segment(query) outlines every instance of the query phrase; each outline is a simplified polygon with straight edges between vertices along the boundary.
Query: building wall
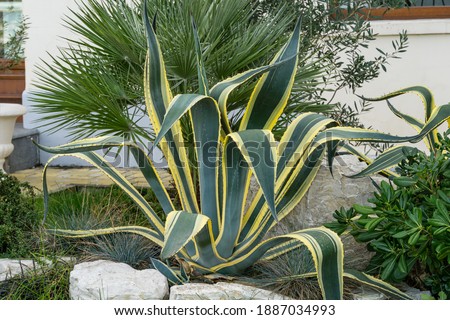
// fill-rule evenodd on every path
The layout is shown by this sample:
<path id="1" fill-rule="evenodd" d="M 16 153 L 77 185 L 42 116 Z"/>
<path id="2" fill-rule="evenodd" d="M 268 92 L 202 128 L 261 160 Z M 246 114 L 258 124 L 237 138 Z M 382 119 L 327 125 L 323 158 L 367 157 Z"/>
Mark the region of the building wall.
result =
<path id="1" fill-rule="evenodd" d="M 36 122 L 39 118 L 39 114 L 32 111 L 29 99 L 29 92 L 33 90 L 33 83 L 36 78 L 34 73 L 36 69 L 36 65 L 40 64 L 41 59 L 48 60 L 48 53 L 53 54 L 57 54 L 59 47 L 62 47 L 67 43 L 61 38 L 73 36 L 68 30 L 63 27 L 62 20 L 64 16 L 70 14 L 69 8 L 73 8 L 76 0 L 23 0 L 23 11 L 25 16 L 28 17 L 30 25 L 29 32 L 29 38 L 25 45 L 26 67 L 26 89 L 23 95 L 23 104 L 27 107 L 28 111 L 24 118 L 24 126 L 27 128 L 34 128 L 44 124 L 41 122 Z M 64 130 L 52 135 L 41 133 L 40 138 L 40 143 L 51 146 L 58 145 L 69 141 L 65 137 L 67 132 Z M 72 157 L 68 157 L 54 162 L 55 165 L 80 165 L 84 163 Z M 46 163 L 50 155 L 42 151 L 40 157 L 42 163 Z"/>
<path id="2" fill-rule="evenodd" d="M 373 47 L 379 47 L 387 51 L 391 50 L 391 41 L 397 39 L 397 34 L 404 29 L 408 30 L 409 40 L 409 48 L 400 60 L 392 60 L 387 73 L 382 73 L 380 77 L 365 85 L 357 94 L 372 97 L 381 95 L 405 87 L 415 85 L 426 85 L 433 91 L 438 105 L 450 102 L 450 60 L 448 52 L 450 51 L 450 18 L 439 20 L 383 21 L 371 22 L 375 32 L 379 34 Z M 47 52 L 55 54 L 60 46 L 65 46 L 65 41 L 60 37 L 71 37 L 75 36 L 62 26 L 62 18 L 70 12 L 68 8 L 75 8 L 75 0 L 23 0 L 24 14 L 29 17 L 30 24 L 29 39 L 26 45 L 27 85 L 24 94 L 24 103 L 30 110 L 23 121 L 26 127 L 33 128 L 39 125 L 35 122 L 40 116 L 30 109 L 31 104 L 28 99 L 29 93 L 33 88 L 35 66 L 40 60 L 48 57 Z M 384 102 L 373 104 L 374 109 L 361 117 L 366 124 L 383 131 L 402 135 L 414 133 L 408 126 L 392 115 Z M 413 114 L 419 118 L 423 118 L 423 111 L 419 100 L 414 96 L 398 97 L 392 101 L 399 109 Z M 65 138 L 66 132 L 62 130 L 56 134 L 50 135 L 41 133 L 41 143 L 47 145 L 57 145 L 69 141 Z M 339 101 L 348 102 L 354 101 L 357 97 L 350 93 L 341 93 L 335 98 Z M 71 158 L 65 158 L 54 163 L 65 165 L 78 165 L 83 164 Z M 41 159 L 44 164 L 50 156 L 42 152 Z M 377 53 L 373 48 L 366 53 L 370 56 Z M 155 158 L 160 159 L 159 153 Z"/>
<path id="3" fill-rule="evenodd" d="M 378 47 L 386 51 L 392 51 L 391 41 L 398 39 L 398 33 L 403 30 L 407 30 L 409 41 L 407 52 L 402 55 L 400 59 L 391 60 L 387 73 L 383 71 L 378 78 L 365 85 L 355 93 L 369 97 L 377 97 L 406 87 L 420 85 L 428 87 L 434 94 L 435 100 L 437 105 L 445 104 L 450 102 L 450 57 L 448 53 L 450 49 L 450 19 L 428 20 L 384 21 L 371 22 L 373 29 L 378 35 L 371 50 L 366 51 L 369 57 L 378 54 L 373 47 Z M 400 135 L 413 134 L 413 130 L 401 120 L 395 117 L 388 108 L 386 102 L 372 103 L 373 109 L 361 117 L 364 123 L 382 131 Z M 399 109 L 423 120 L 424 111 L 420 100 L 416 95 L 411 94 L 391 99 L 392 104 Z M 337 96 L 335 100 L 350 102 L 357 99 L 353 94 L 342 93 Z"/>
<path id="4" fill-rule="evenodd" d="M 76 36 L 73 32 L 64 27 L 63 18 L 71 16 L 71 11 L 77 8 L 77 0 L 23 0 L 23 7 L 24 15 L 29 18 L 30 27 L 29 32 L 29 39 L 25 45 L 26 65 L 26 89 L 23 95 L 23 104 L 29 109 L 24 118 L 24 126 L 27 128 L 35 128 L 46 124 L 42 121 L 39 121 L 40 115 L 33 110 L 32 103 L 29 98 L 31 92 L 35 89 L 33 84 L 36 79 L 35 70 L 38 65 L 42 66 L 44 61 L 49 61 L 49 54 L 57 55 L 59 48 L 65 47 L 67 43 L 63 38 L 72 38 Z M 41 132 L 40 137 L 40 143 L 49 146 L 54 146 L 69 142 L 71 140 L 66 137 L 68 132 L 64 129 L 52 134 L 45 133 L 46 127 L 40 127 Z M 86 162 L 72 157 L 62 157 L 53 162 L 53 165 L 86 165 Z M 122 152 L 119 157 L 113 160 L 117 166 L 135 165 L 133 161 L 128 161 Z M 153 154 L 153 159 L 156 166 L 164 166 L 166 162 L 161 160 L 162 156 L 161 152 L 155 148 Z M 45 152 L 41 151 L 40 158 L 42 163 L 46 163 L 51 155 Z M 148 123 L 143 123 L 142 126 L 148 126 Z"/>

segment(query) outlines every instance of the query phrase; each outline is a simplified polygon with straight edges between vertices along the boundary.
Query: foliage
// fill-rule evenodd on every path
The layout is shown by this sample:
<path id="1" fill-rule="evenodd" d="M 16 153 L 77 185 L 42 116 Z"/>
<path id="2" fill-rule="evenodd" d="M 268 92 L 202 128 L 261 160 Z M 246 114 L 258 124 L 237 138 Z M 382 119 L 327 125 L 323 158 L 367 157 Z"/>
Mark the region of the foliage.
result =
<path id="1" fill-rule="evenodd" d="M 396 282 L 408 279 L 420 287 L 428 287 L 434 295 L 443 292 L 448 295 L 450 291 L 450 179 L 450 159 L 449 155 L 450 147 L 449 130 L 444 138 L 440 137 L 439 142 L 434 151 L 429 156 L 417 150 L 404 149 L 405 157 L 398 166 L 398 172 L 400 176 L 393 179 L 394 185 L 382 181 L 375 198 L 368 200 L 375 205 L 373 207 L 356 205 L 348 210 L 342 209 L 333 213 L 338 222 L 327 225 L 332 229 L 340 233 L 348 229 L 357 241 L 368 243 L 369 250 L 376 252 L 369 266 L 371 273 L 379 273 L 382 279 Z"/>
<path id="2" fill-rule="evenodd" d="M 142 215 L 138 206 L 119 188 L 114 186 L 106 188 L 78 187 L 64 190 L 54 194 L 50 199 L 48 217 L 44 226 L 49 229 L 92 229 L 105 228 L 129 224 L 148 226 L 148 222 Z M 79 239 L 69 239 L 65 238 L 55 239 L 48 237 L 46 246 L 55 250 L 64 250 L 71 255 L 80 256 L 84 259 L 103 259 L 126 263 L 132 266 L 141 268 L 148 265 L 150 258 L 158 255 L 158 249 L 146 239 L 127 234 L 118 234 L 96 237 L 90 241 L 83 241 Z M 140 190 L 143 196 L 154 208 L 161 217 L 163 213 L 151 190 Z"/>
<path id="3" fill-rule="evenodd" d="M 210 89 L 205 70 L 201 47 L 195 23 L 192 22 L 198 72 L 199 94 L 186 93 L 173 97 L 169 87 L 162 53 L 154 30 L 145 14 L 148 43 L 148 53 L 145 68 L 145 100 L 152 125 L 157 135 L 153 144 L 160 146 L 166 158 L 179 195 L 181 208 L 172 202 L 146 150 L 131 141 L 124 141 L 121 137 L 105 136 L 77 141 L 56 147 L 39 147 L 55 155 L 47 164 L 43 171 L 44 194 L 47 199 L 46 177 L 48 165 L 55 159 L 68 154 L 89 162 L 111 178 L 142 209 L 152 228 L 131 225 L 93 230 L 50 230 L 57 235 L 72 237 L 84 237 L 122 232 L 144 236 L 162 248 L 161 257 L 162 261 L 175 256 L 180 266 L 178 271 L 155 259 L 152 264 L 176 284 L 198 273 L 239 274 L 259 260 L 269 260 L 303 245 L 310 251 L 314 263 L 316 276 L 324 298 L 342 299 L 344 276 L 366 283 L 401 299 L 406 296 L 388 284 L 361 273 L 343 270 L 343 249 L 341 241 L 335 233 L 323 227 L 302 230 L 264 240 L 265 235 L 298 204 L 310 185 L 328 148 L 332 156 L 339 142 L 352 140 L 396 143 L 419 140 L 450 116 L 448 106 L 439 107 L 442 112 L 431 116 L 418 135 L 410 137 L 399 137 L 364 129 L 341 127 L 334 121 L 320 114 L 310 113 L 301 114 L 288 126 L 278 145 L 271 131 L 286 107 L 297 69 L 300 40 L 300 25 L 299 21 L 289 39 L 269 65 L 246 71 L 218 83 Z M 93 150 L 128 146 L 166 215 L 162 219 L 133 185 L 98 154 Z M 259 77 L 250 100 L 243 113 L 238 132 L 233 129 L 229 121 L 227 99 L 234 89 Z M 195 173 L 198 185 L 194 183 L 192 171 L 186 164 L 188 158 L 180 128 L 180 121 L 185 115 L 192 128 L 198 169 Z M 247 210 L 245 204 L 251 176 L 254 176 L 260 188 Z"/>
<path id="4" fill-rule="evenodd" d="M 304 247 L 300 247 L 269 261 L 262 261 L 255 264 L 250 270 L 248 277 L 248 282 L 259 287 L 267 287 L 272 291 L 295 299 L 306 300 L 322 299 L 320 288 L 315 277 L 308 277 L 304 275 L 314 273 L 315 268 L 313 260 L 308 250 Z"/>
<path id="5" fill-rule="evenodd" d="M 53 194 L 50 199 L 48 217 L 45 224 L 49 228 L 55 228 L 78 229 L 84 228 L 89 229 L 96 228 L 109 227 L 131 222 L 138 225 L 147 225 L 147 220 L 143 218 L 140 210 L 127 195 L 124 191 L 114 186 L 104 188 L 84 187 L 77 187 L 64 190 Z M 147 201 L 154 204 L 155 211 L 162 216 L 162 210 L 158 205 L 151 190 L 141 190 L 140 192 Z M 43 208 L 43 204 L 39 205 Z"/>
<path id="6" fill-rule="evenodd" d="M 287 125 L 300 112 L 329 112 L 336 102 L 329 98 L 335 91 L 347 89 L 353 90 L 379 75 L 380 71 L 386 68 L 388 61 L 399 56 L 406 46 L 405 37 L 401 38 L 401 45 L 389 53 L 383 53 L 371 60 L 365 58 L 362 51 L 375 39 L 369 23 L 358 15 L 342 16 L 337 19 L 330 19 L 334 9 L 328 5 L 328 1 L 307 0 L 290 2 L 249 0 L 186 0 L 180 1 L 150 0 L 149 5 L 150 16 L 158 12 L 158 35 L 166 65 L 168 80 L 173 93 L 194 92 L 198 86 L 194 42 L 190 27 L 191 13 L 199 25 L 199 37 L 204 49 L 203 53 L 206 76 L 211 83 L 215 83 L 261 64 L 266 64 L 272 55 L 279 50 L 294 27 L 294 22 L 300 14 L 304 18 L 301 52 L 296 78 L 288 104 L 273 131 L 277 138 L 281 137 Z M 131 6 L 123 0 L 113 2 L 88 0 L 73 12 L 73 18 L 66 18 L 65 25 L 80 37 L 75 40 L 68 38 L 69 45 L 54 56 L 50 56 L 37 73 L 38 79 L 33 99 L 36 104 L 35 111 L 41 113 L 50 133 L 65 127 L 73 138 L 80 138 L 99 134 L 110 135 L 124 135 L 126 139 L 142 142 L 155 137 L 146 119 L 146 111 L 143 107 L 143 78 L 146 49 L 141 1 L 133 0 Z M 255 82 L 251 81 L 234 90 L 228 99 L 228 110 L 237 110 L 230 114 L 232 127 L 237 128 Z M 183 133 L 188 139 L 193 136 L 188 121 L 182 120 Z M 357 4 L 351 11 L 356 12 L 363 4 Z"/>
<path id="7" fill-rule="evenodd" d="M 88 259 L 98 260 L 99 259 L 125 263 L 136 269 L 142 269 L 149 268 L 151 259 L 159 257 L 160 249 L 147 239 L 136 235 L 119 233 L 119 234 L 104 235 L 104 236 L 94 238 L 92 241 L 84 243 L 84 253 Z"/>
<path id="8" fill-rule="evenodd" d="M 21 183 L 14 177 L 7 175 L 0 170 L 0 255 L 5 255 L 9 257 L 23 257 L 28 256 L 32 247 L 32 243 L 29 238 L 33 231 L 34 227 L 38 224 L 39 218 L 36 213 L 35 206 L 35 196 L 33 188 L 25 183 Z"/>

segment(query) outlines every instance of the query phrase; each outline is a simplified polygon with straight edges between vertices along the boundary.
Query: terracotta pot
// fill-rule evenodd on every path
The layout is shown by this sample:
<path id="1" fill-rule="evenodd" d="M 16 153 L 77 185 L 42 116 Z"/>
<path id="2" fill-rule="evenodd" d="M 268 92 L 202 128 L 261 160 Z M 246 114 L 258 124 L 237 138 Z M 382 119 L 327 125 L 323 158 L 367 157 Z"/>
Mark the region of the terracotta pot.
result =
<path id="1" fill-rule="evenodd" d="M 16 64 L 9 68 L 5 68 L 3 67 L 11 65 L 11 61 L 3 59 L 0 59 L 0 103 L 15 103 L 22 104 L 22 94 L 25 89 L 25 64 L 23 61 Z"/>
<path id="2" fill-rule="evenodd" d="M 4 172 L 3 165 L 4 167 L 5 158 L 11 154 L 14 149 L 12 142 L 12 138 L 15 124 L 17 117 L 21 116 L 26 113 L 26 108 L 19 104 L 0 103 L 0 170 Z"/>

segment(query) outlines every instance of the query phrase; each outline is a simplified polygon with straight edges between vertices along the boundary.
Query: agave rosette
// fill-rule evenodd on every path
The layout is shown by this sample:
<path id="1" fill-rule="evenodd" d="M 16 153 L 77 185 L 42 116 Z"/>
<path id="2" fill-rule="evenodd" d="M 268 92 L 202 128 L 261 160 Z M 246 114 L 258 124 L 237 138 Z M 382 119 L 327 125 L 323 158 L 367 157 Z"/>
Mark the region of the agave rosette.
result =
<path id="1" fill-rule="evenodd" d="M 127 226 L 95 230 L 51 230 L 54 234 L 72 237 L 82 237 L 122 232 L 140 234 L 162 247 L 161 261 L 174 256 L 200 273 L 239 274 L 260 259 L 272 259 L 304 244 L 310 252 L 315 264 L 317 278 L 325 299 L 341 299 L 343 294 L 343 278 L 346 276 L 373 286 L 398 298 L 408 298 L 390 285 L 362 273 L 343 270 L 343 245 L 337 234 L 323 227 L 307 229 L 270 238 L 264 236 L 299 203 L 311 184 L 328 149 L 331 155 L 341 141 L 360 141 L 389 142 L 418 141 L 448 117 L 449 109 L 445 108 L 445 114 L 434 111 L 415 137 L 400 137 L 369 130 L 339 127 L 335 121 L 319 114 L 311 113 L 300 114 L 287 128 L 280 141 L 276 142 L 271 131 L 287 105 L 296 72 L 301 31 L 299 21 L 290 38 L 269 65 L 244 72 L 217 84 L 210 89 L 203 66 L 199 36 L 193 23 L 194 37 L 196 41 L 199 88 L 199 94 L 183 94 L 173 97 L 167 81 L 163 58 L 155 33 L 149 19 L 144 16 L 149 46 L 145 73 L 145 98 L 147 110 L 156 136 L 154 144 L 160 147 L 168 163 L 181 204 L 180 209 L 174 206 L 147 151 L 131 141 L 123 141 L 123 137 L 100 137 L 75 141 L 61 146 L 41 148 L 55 155 L 44 168 L 44 193 L 47 200 L 46 174 L 49 163 L 55 158 L 68 155 L 84 159 L 107 175 L 132 198 L 148 218 L 151 228 L 139 226 Z M 131 183 L 95 151 L 103 147 L 128 147 L 165 213 L 162 220 L 151 206 Z M 258 77 L 258 81 L 242 117 L 238 131 L 232 133 L 227 110 L 227 98 L 235 87 Z M 193 171 L 189 162 L 180 122 L 182 117 L 189 118 L 194 134 L 197 169 Z M 186 278 L 185 269 L 175 270 L 158 260 L 152 263 L 175 284 Z M 252 175 L 260 187 L 247 209 L 245 205 Z M 196 193 L 195 174 L 199 189 Z"/>

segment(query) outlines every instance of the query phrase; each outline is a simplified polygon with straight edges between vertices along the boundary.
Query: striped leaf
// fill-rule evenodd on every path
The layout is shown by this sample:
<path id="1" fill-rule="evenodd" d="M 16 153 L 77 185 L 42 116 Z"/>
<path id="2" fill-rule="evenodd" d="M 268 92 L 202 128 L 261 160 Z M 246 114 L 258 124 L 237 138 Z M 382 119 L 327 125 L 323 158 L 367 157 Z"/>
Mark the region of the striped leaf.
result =
<path id="1" fill-rule="evenodd" d="M 221 114 L 222 126 L 226 133 L 231 133 L 231 128 L 228 120 L 227 101 L 230 94 L 234 89 L 243 84 L 273 69 L 277 68 L 281 65 L 285 63 L 290 62 L 296 58 L 296 55 L 291 57 L 275 63 L 250 70 L 243 72 L 225 80 L 218 83 L 211 89 L 210 95 L 213 99 L 217 101 Z"/>
<path id="2" fill-rule="evenodd" d="M 249 169 L 242 153 L 239 149 L 235 141 L 227 137 L 224 144 L 222 159 L 222 200 L 223 206 L 222 211 L 220 231 L 217 238 L 217 249 L 221 256 L 226 258 L 230 257 L 233 252 L 239 233 L 241 229 L 243 212 L 244 208 L 250 181 Z"/>
<path id="3" fill-rule="evenodd" d="M 147 34 L 148 47 L 148 51 L 144 73 L 144 90 L 145 102 L 150 120 L 152 124 L 153 131 L 158 134 L 167 109 L 172 99 L 172 94 L 168 82 L 162 54 L 156 35 L 150 22 L 147 13 L 147 4 L 145 0 L 144 5 L 144 21 Z M 176 122 L 165 135 L 161 142 L 161 149 L 171 169 L 175 184 L 179 192 L 184 210 L 191 212 L 200 212 L 196 199 L 195 190 L 192 178 L 187 152 L 185 148 L 180 125 Z"/>
<path id="4" fill-rule="evenodd" d="M 413 150 L 417 148 L 405 146 L 396 146 L 386 150 L 366 167 L 365 169 L 358 173 L 348 177 L 353 178 L 357 178 L 366 176 L 377 173 L 381 171 L 386 172 L 386 169 L 388 169 L 398 165 L 399 163 L 407 157 L 405 153 L 406 150 Z M 355 149 L 346 149 L 349 150 L 355 151 Z M 391 176 L 395 176 L 393 173 Z"/>
<path id="5" fill-rule="evenodd" d="M 380 101 L 385 100 L 399 96 L 408 93 L 413 93 L 419 96 L 421 99 L 425 108 L 425 121 L 428 120 L 432 112 L 436 107 L 434 96 L 428 88 L 421 86 L 413 86 L 409 87 L 389 93 L 380 97 L 375 98 L 361 97 L 365 100 L 370 101 Z"/>
<path id="6" fill-rule="evenodd" d="M 102 136 L 104 137 L 99 137 L 79 140 L 55 147 L 48 147 L 37 144 L 38 147 L 43 150 L 52 154 L 65 154 L 83 152 L 108 149 L 114 147 L 122 148 L 126 146 L 132 154 L 139 168 L 149 185 L 152 189 L 166 214 L 174 210 L 172 202 L 162 181 L 151 160 L 143 149 L 133 142 L 129 141 L 125 141 L 120 137 Z"/>
<path id="7" fill-rule="evenodd" d="M 48 192 L 46 180 L 47 178 L 47 171 L 51 162 L 62 156 L 72 156 L 85 161 L 97 168 L 106 175 L 132 199 L 135 204 L 141 209 L 156 232 L 162 237 L 164 233 L 164 229 L 162 221 L 146 200 L 132 184 L 118 171 L 107 162 L 106 162 L 97 154 L 93 152 L 83 152 L 85 153 L 63 154 L 58 154 L 49 159 L 43 170 L 43 187 L 45 214 L 46 215 L 48 211 Z"/>
<path id="8" fill-rule="evenodd" d="M 285 63 L 263 75 L 255 87 L 242 119 L 239 130 L 252 129 L 272 129 L 281 115 L 287 103 L 295 78 L 298 60 L 297 56 L 296 59 Z M 299 51 L 300 37 L 300 30 L 301 20 L 299 19 L 296 24 L 295 28 L 288 42 L 277 54 L 271 63 L 275 63 L 296 55 Z"/>
<path id="9" fill-rule="evenodd" d="M 162 123 L 160 131 L 154 142 L 156 146 L 185 113 L 190 111 L 190 117 L 193 128 L 194 136 L 196 143 L 195 149 L 197 154 L 199 177 L 200 192 L 201 212 L 210 218 L 214 229 L 217 233 L 219 220 L 218 193 L 218 159 L 220 135 L 220 114 L 216 102 L 209 97 L 195 94 L 186 94 L 176 96 L 171 103 Z"/>
<path id="10" fill-rule="evenodd" d="M 160 130 L 154 141 L 154 145 L 158 145 L 162 140 L 177 123 L 181 118 L 187 112 L 191 109 L 197 106 L 202 109 L 210 107 L 214 108 L 218 110 L 216 102 L 211 98 L 207 96 L 195 94 L 182 94 L 176 96 L 170 104 L 161 124 Z M 219 111 L 216 112 L 219 114 Z M 219 116 L 215 116 L 218 118 Z"/>
<path id="11" fill-rule="evenodd" d="M 275 187 L 276 165 L 277 158 L 276 153 L 276 143 L 273 134 L 267 130 L 246 130 L 230 134 L 228 137 L 233 140 L 243 156 L 245 160 L 250 167 L 254 175 L 256 180 L 260 186 L 270 210 L 276 220 L 275 193 Z"/>
<path id="12" fill-rule="evenodd" d="M 173 256 L 178 252 L 190 241 L 195 237 L 206 224 L 210 221 L 208 217 L 198 214 L 190 213 L 183 211 L 172 211 L 167 217 L 164 236 L 164 243 L 161 255 L 162 259 L 164 260 Z"/>
<path id="13" fill-rule="evenodd" d="M 425 121 L 423 122 L 403 113 L 396 109 L 388 101 L 388 105 L 395 115 L 406 121 L 409 124 L 417 131 L 419 132 L 423 127 L 424 122 L 428 122 L 434 110 L 437 108 L 435 103 L 434 96 L 428 88 L 421 86 L 414 86 L 399 90 L 377 98 L 371 98 L 363 97 L 363 99 L 370 101 L 380 101 L 385 100 L 399 96 L 408 93 L 414 93 L 420 97 L 424 106 L 425 115 L 424 119 Z M 434 145 L 438 142 L 437 135 L 437 131 L 433 130 L 428 133 L 426 141 L 427 145 L 430 150 L 434 150 Z M 448 120 L 449 128 L 450 126 L 450 120 Z"/>
<path id="14" fill-rule="evenodd" d="M 405 121 L 410 125 L 418 132 L 423 128 L 424 124 L 425 123 L 407 114 L 403 113 L 397 109 L 388 101 L 387 102 L 389 108 L 396 116 Z"/>
<path id="15" fill-rule="evenodd" d="M 285 242 L 290 242 L 294 240 L 302 242 L 310 252 L 314 261 L 318 279 L 324 299 L 342 299 L 343 289 L 343 245 L 338 235 L 325 228 L 322 227 L 318 228 L 307 229 L 272 238 L 261 243 L 250 250 L 243 255 L 236 256 L 233 261 L 219 265 L 212 270 L 214 271 L 227 274 L 232 274 L 244 269 L 252 264 L 262 257 L 266 252 L 272 248 L 280 245 Z"/>
<path id="16" fill-rule="evenodd" d="M 373 163 L 374 160 L 370 158 L 365 154 L 359 150 L 347 143 L 343 143 L 341 147 L 342 149 L 346 150 L 360 159 L 359 160 L 364 162 L 369 165 Z M 384 176 L 389 178 L 398 176 L 398 174 L 391 170 L 387 169 L 383 170 L 377 172 Z"/>
<path id="17" fill-rule="evenodd" d="M 162 237 L 155 231 L 151 229 L 139 226 L 123 226 L 121 227 L 115 227 L 99 229 L 91 230 L 79 230 L 57 229 L 47 229 L 48 232 L 54 235 L 58 236 L 62 236 L 72 238 L 81 238 L 119 233 L 127 233 L 136 234 L 144 237 L 148 239 L 154 243 L 159 246 L 163 246 Z"/>
<path id="18" fill-rule="evenodd" d="M 186 282 L 180 275 L 167 265 L 157 259 L 151 258 L 151 262 L 153 267 L 168 279 L 168 281 L 174 285 L 181 285 L 185 283 Z"/>
<path id="19" fill-rule="evenodd" d="M 268 250 L 260 259 L 260 260 L 267 261 L 271 260 L 282 255 L 291 251 L 299 248 L 303 246 L 303 242 L 302 244 L 301 242 L 294 240 L 286 242 L 285 242 Z M 316 273 L 315 276 L 317 275 Z"/>

